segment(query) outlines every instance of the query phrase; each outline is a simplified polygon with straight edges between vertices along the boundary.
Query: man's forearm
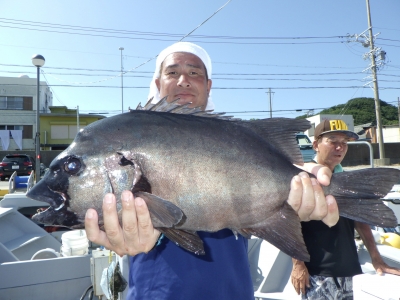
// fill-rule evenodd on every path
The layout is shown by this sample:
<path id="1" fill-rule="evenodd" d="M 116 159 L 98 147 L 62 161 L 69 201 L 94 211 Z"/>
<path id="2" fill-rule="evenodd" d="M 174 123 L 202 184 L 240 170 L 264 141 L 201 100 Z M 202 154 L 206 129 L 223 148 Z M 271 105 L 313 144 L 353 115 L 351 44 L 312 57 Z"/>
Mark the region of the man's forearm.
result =
<path id="1" fill-rule="evenodd" d="M 370 227 L 368 224 L 362 223 L 355 221 L 355 228 L 359 234 L 364 243 L 364 244 L 368 251 L 370 255 L 372 260 L 375 259 L 380 259 L 381 257 L 376 245 L 375 240 Z"/>

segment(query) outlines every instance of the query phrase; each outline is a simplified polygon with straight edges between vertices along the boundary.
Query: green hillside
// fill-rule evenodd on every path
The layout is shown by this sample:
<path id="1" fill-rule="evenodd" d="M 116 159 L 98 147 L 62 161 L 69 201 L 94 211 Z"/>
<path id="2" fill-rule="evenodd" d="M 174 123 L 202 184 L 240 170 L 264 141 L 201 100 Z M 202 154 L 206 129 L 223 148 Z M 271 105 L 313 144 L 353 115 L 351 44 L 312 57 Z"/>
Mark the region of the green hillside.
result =
<path id="1" fill-rule="evenodd" d="M 330 108 L 321 111 L 317 114 L 340 114 L 353 115 L 355 125 L 359 125 L 368 123 L 372 122 L 376 126 L 375 103 L 374 98 L 355 98 L 348 101 L 347 103 L 334 106 Z M 398 114 L 398 108 L 381 100 L 380 99 L 381 115 L 381 119 L 382 125 L 399 125 Z M 304 115 L 297 118 L 303 118 L 310 117 L 311 115 Z"/>

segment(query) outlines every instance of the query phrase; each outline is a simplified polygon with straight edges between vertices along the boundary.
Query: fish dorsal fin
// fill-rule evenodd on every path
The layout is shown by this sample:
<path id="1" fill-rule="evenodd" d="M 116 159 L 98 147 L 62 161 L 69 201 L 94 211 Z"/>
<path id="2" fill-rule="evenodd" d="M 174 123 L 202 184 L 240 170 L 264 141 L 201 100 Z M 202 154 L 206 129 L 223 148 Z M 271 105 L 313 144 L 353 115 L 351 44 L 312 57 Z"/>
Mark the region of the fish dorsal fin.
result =
<path id="1" fill-rule="evenodd" d="M 146 103 L 144 107 L 142 107 L 140 102 L 135 110 L 145 110 L 159 112 L 167 112 L 177 114 L 193 115 L 202 117 L 223 119 L 226 120 L 237 120 L 230 116 L 225 116 L 225 112 L 219 113 L 213 113 L 213 110 L 203 111 L 201 107 L 195 107 L 193 108 L 189 107 L 191 103 L 185 104 L 186 105 L 181 105 L 177 103 L 179 98 L 171 102 L 167 102 L 167 96 L 163 98 L 156 104 L 150 102 L 154 99 L 152 98 Z"/>
<path id="2" fill-rule="evenodd" d="M 177 103 L 179 99 L 177 99 L 171 102 L 167 102 L 167 97 L 163 97 L 157 104 L 152 103 L 152 97 L 143 108 L 140 103 L 136 109 L 137 110 L 145 110 L 159 112 L 167 112 L 177 114 L 193 115 L 195 116 L 220 119 L 234 121 L 241 125 L 250 129 L 273 146 L 286 158 L 292 163 L 302 165 L 303 161 L 301 153 L 295 137 L 296 132 L 302 132 L 310 128 L 310 122 L 304 119 L 274 118 L 257 120 L 253 121 L 246 121 L 223 115 L 226 113 L 213 113 L 213 110 L 203 111 L 200 107 L 190 108 L 190 103 L 183 105 Z"/>
<path id="3" fill-rule="evenodd" d="M 308 120 L 304 119 L 276 118 L 271 118 L 267 119 L 263 119 L 245 122 L 243 121 L 238 123 L 250 129 L 274 147 L 286 158 L 291 162 L 295 164 L 303 165 L 303 159 L 296 139 L 295 134 L 299 132 L 303 132 L 311 127 Z"/>

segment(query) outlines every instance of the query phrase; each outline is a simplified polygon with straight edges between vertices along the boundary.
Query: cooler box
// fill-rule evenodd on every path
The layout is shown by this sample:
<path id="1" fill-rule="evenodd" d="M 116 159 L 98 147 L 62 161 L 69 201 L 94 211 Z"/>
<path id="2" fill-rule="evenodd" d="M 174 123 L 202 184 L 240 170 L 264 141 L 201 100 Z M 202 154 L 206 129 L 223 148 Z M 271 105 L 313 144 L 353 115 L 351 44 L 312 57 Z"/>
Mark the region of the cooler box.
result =
<path id="1" fill-rule="evenodd" d="M 396 300 L 400 299 L 400 276 L 389 274 L 385 274 L 381 276 L 376 274 L 361 274 L 353 277 L 353 282 L 354 300 L 376 300 L 380 299 L 385 300 Z"/>

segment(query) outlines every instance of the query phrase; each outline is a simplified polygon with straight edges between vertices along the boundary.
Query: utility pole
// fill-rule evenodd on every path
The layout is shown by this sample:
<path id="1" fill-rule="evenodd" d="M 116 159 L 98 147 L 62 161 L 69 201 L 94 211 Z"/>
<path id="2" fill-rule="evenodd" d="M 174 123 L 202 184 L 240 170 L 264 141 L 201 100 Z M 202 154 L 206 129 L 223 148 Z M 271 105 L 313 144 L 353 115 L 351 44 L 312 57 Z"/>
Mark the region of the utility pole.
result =
<path id="1" fill-rule="evenodd" d="M 385 159 L 385 153 L 382 128 L 380 104 L 378 87 L 377 76 L 377 71 L 375 57 L 374 39 L 373 37 L 371 17 L 370 10 L 369 0 L 366 0 L 368 19 L 369 32 L 370 42 L 371 56 L 370 54 L 372 64 L 371 69 L 373 77 L 374 95 L 375 103 L 375 107 L 377 126 L 378 137 L 379 149 L 379 159 Z"/>
<path id="2" fill-rule="evenodd" d="M 124 112 L 123 97 L 123 59 L 122 52 L 124 49 L 125 48 L 121 47 L 119 49 L 121 52 L 121 95 L 122 99 L 121 100 L 122 104 L 122 108 L 121 112 L 123 113 Z"/>
<path id="3" fill-rule="evenodd" d="M 353 40 L 348 40 L 354 42 L 360 42 L 365 48 L 369 47 L 370 51 L 364 54 L 364 59 L 370 58 L 371 62 L 368 68 L 366 68 L 363 72 L 371 70 L 372 75 L 367 77 L 373 79 L 364 85 L 370 85 L 374 92 L 375 111 L 376 119 L 376 123 L 377 133 L 379 148 L 379 157 L 381 161 L 381 164 L 385 164 L 385 153 L 382 128 L 381 115 L 378 84 L 377 75 L 377 70 L 384 66 L 385 62 L 386 54 L 380 47 L 376 48 L 374 45 L 374 40 L 379 33 L 373 36 L 372 27 L 369 0 L 366 0 L 367 13 L 368 21 L 368 29 L 360 34 L 349 35 L 348 38 L 356 38 Z M 366 34 L 368 30 L 368 35 Z"/>
<path id="4" fill-rule="evenodd" d="M 79 106 L 77 106 L 77 135 L 79 133 L 80 129 L 79 113 Z"/>
<path id="5" fill-rule="evenodd" d="M 272 118 L 272 101 L 271 94 L 275 93 L 273 92 L 271 92 L 271 88 L 269 88 L 269 92 L 268 90 L 269 96 L 270 111 L 270 118 Z"/>
<path id="6" fill-rule="evenodd" d="M 398 97 L 398 112 L 399 126 L 399 130 L 400 128 L 400 97 Z"/>

